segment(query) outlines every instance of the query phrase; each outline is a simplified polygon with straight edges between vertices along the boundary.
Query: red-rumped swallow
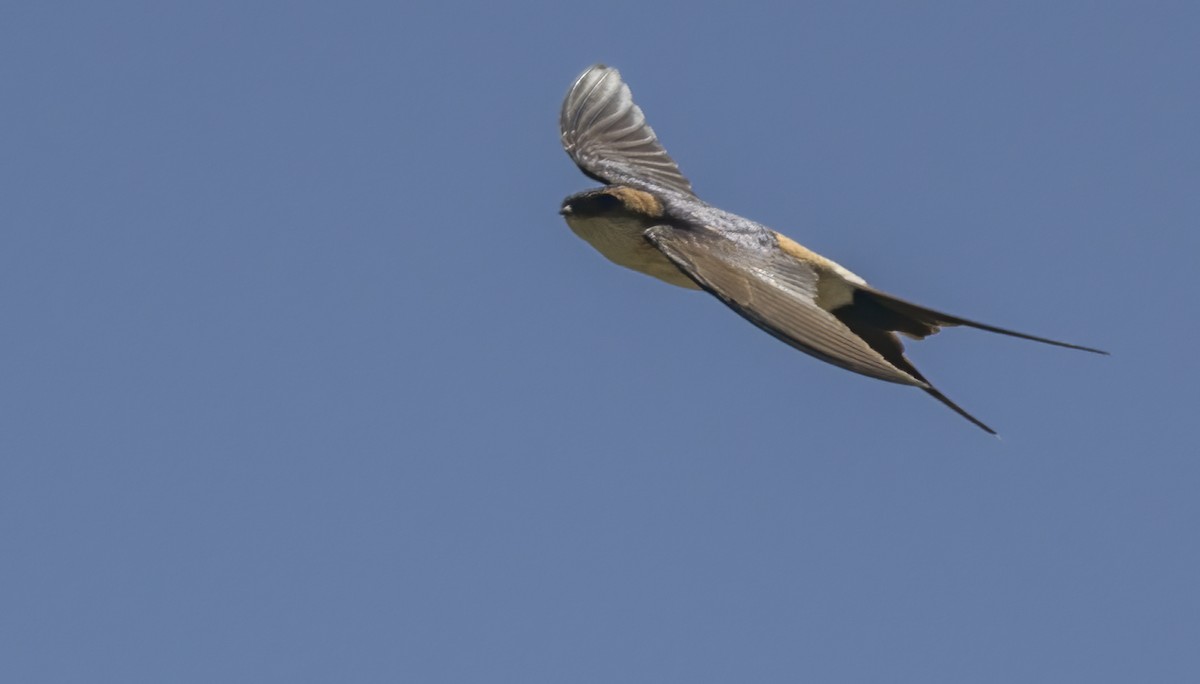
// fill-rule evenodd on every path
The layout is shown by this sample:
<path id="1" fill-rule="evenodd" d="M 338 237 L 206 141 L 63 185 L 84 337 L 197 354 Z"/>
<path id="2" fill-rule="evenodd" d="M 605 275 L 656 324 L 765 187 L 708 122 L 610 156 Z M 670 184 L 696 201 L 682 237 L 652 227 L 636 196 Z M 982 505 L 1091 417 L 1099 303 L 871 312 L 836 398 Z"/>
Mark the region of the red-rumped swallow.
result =
<path id="1" fill-rule="evenodd" d="M 821 360 L 870 377 L 918 387 L 990 434 L 995 431 L 942 394 L 907 359 L 897 333 L 920 340 L 946 327 L 962 325 L 1029 340 L 1101 354 L 1107 352 L 996 327 L 925 308 L 877 290 L 849 270 L 758 223 L 709 205 L 695 196 L 690 183 L 658 141 L 617 70 L 597 64 L 581 74 L 568 91 L 560 115 L 561 140 L 566 152 L 587 176 L 607 185 L 566 197 L 560 211 L 572 231 L 613 262 L 680 287 L 705 290 L 758 327 L 782 341 Z"/>

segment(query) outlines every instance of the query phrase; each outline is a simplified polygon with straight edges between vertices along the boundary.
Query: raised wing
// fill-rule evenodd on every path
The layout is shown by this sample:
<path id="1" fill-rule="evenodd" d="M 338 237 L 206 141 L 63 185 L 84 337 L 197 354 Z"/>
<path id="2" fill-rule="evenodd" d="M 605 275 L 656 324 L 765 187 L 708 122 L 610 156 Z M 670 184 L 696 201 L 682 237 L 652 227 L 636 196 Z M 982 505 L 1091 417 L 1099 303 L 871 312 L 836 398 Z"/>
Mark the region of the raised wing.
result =
<path id="1" fill-rule="evenodd" d="M 676 228 L 664 225 L 649 228 L 646 238 L 694 281 L 749 321 L 789 345 L 832 364 L 881 380 L 927 388 L 929 384 L 892 364 L 840 320 L 815 304 L 819 274 L 812 266 L 781 253 L 747 249 L 713 230 Z"/>
<path id="2" fill-rule="evenodd" d="M 658 141 L 641 110 L 633 101 L 630 89 L 622 80 L 616 69 L 599 64 L 591 67 L 580 75 L 567 93 L 560 115 L 560 129 L 563 146 L 572 159 L 586 175 L 601 182 L 611 184 L 627 182 L 631 177 L 688 194 L 694 194 L 690 184 Z"/>

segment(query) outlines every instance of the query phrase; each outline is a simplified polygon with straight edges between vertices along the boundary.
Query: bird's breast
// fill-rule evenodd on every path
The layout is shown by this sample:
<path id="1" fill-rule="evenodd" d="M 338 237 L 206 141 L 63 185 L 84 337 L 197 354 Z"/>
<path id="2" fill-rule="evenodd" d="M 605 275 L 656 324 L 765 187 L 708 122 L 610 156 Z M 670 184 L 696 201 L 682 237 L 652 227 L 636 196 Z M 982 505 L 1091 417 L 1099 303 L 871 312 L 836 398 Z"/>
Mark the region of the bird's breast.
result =
<path id="1" fill-rule="evenodd" d="M 681 271 L 643 236 L 647 227 L 642 220 L 605 217 L 584 217 L 567 215 L 566 220 L 573 232 L 614 263 L 659 279 L 671 284 L 690 289 L 699 289 L 698 285 Z"/>

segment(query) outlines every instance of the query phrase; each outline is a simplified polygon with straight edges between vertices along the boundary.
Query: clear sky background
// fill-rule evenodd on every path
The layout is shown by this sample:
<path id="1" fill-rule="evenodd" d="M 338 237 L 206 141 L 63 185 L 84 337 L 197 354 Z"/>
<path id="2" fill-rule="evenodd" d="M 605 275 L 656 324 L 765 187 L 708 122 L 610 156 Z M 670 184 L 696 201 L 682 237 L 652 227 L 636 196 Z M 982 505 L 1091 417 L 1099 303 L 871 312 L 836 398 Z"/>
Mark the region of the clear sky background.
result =
<path id="1" fill-rule="evenodd" d="M 1200 682 L 1200 476 L 1197 266 L 1200 242 L 1200 8 L 1194 3 L 830 3 L 821 5 L 654 3 L 4 3 L 0 17 L 0 680 L 7 682 Z M 818 362 L 762 334 L 705 294 L 683 291 L 611 265 L 571 233 L 556 213 L 562 197 L 591 185 L 560 150 L 559 102 L 575 75 L 597 60 L 619 67 L 664 143 L 705 200 L 781 230 L 898 295 L 977 319 L 1111 350 L 1107 358 L 956 328 L 908 349 L 925 374 L 1003 435 L 994 440 L 916 390 L 869 380 Z"/>

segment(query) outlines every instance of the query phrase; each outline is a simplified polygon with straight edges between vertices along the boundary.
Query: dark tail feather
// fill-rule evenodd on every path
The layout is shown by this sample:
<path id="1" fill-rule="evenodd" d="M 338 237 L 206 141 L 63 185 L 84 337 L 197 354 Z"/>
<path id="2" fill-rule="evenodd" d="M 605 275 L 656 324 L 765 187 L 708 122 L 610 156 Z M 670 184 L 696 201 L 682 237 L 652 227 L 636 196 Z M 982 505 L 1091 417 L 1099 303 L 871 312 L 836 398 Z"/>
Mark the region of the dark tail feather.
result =
<path id="1" fill-rule="evenodd" d="M 922 311 L 917 315 L 891 309 L 873 297 L 870 291 L 860 290 L 856 294 L 853 305 L 835 309 L 832 313 L 892 365 L 924 384 L 920 388 L 963 417 L 990 434 L 997 435 L 996 431 L 963 409 L 935 388 L 911 362 L 904 354 L 903 346 L 894 331 L 898 330 L 920 338 L 937 332 L 937 325 L 930 317 L 931 312 Z"/>
<path id="2" fill-rule="evenodd" d="M 931 386 L 926 386 L 924 391 L 972 423 L 988 433 L 993 435 L 997 435 L 996 431 L 986 424 L 966 411 L 935 388 Z"/>
<path id="3" fill-rule="evenodd" d="M 1108 352 L 1098 349 L 1045 338 L 1002 328 L 954 316 L 923 307 L 876 290 L 864 288 L 858 291 L 866 294 L 877 303 L 901 315 L 935 328 L 940 325 L 962 325 L 1000 334 L 1066 348 L 1080 350 L 1108 356 Z M 933 394 L 959 412 L 964 413 L 943 397 Z M 974 419 L 966 416 L 975 423 Z"/>

